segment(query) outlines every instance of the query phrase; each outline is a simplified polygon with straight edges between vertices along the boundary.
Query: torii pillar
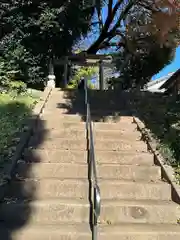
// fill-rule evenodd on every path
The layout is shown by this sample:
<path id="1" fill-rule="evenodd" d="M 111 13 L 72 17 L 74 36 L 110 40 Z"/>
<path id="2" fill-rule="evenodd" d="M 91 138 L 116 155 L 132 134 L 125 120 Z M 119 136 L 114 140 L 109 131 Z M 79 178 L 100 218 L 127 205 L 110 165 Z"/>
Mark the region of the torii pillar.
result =
<path id="1" fill-rule="evenodd" d="M 68 74 L 68 58 L 66 55 L 64 63 L 64 77 L 63 75 L 64 83 L 64 87 L 66 88 L 68 81 L 67 82 Z"/>
<path id="2" fill-rule="evenodd" d="M 102 70 L 104 70 L 103 66 L 103 62 L 101 59 L 99 62 L 99 88 L 100 90 L 104 90 L 104 71 Z"/>

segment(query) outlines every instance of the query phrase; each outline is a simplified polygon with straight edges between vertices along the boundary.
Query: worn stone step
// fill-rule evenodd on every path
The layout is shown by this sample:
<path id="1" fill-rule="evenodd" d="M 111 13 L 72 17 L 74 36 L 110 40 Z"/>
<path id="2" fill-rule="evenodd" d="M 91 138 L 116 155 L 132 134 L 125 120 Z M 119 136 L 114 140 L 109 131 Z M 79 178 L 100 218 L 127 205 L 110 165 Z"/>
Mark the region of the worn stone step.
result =
<path id="1" fill-rule="evenodd" d="M 59 122 L 64 122 L 68 121 L 69 123 L 69 121 L 72 122 L 84 122 L 86 121 L 86 117 L 84 115 L 74 114 L 61 114 L 57 115 L 57 116 L 54 120 L 54 116 L 51 114 L 45 112 L 45 113 L 41 115 L 40 119 L 44 121 L 53 121 L 57 124 L 59 124 Z"/>
<path id="2" fill-rule="evenodd" d="M 99 230 L 98 228 L 99 233 L 98 235 L 100 240 L 152 240 L 169 240 L 173 239 L 178 240 L 180 236 L 180 229 L 178 225 L 174 224 L 120 224 L 118 225 L 109 225 L 101 226 L 100 224 Z"/>
<path id="3" fill-rule="evenodd" d="M 46 108 L 46 106 L 43 110 L 43 114 L 51 114 L 55 116 L 58 116 L 64 114 L 74 114 L 85 115 L 86 113 L 85 108 L 82 108 L 82 107 L 79 109 L 72 109 L 68 107 L 60 108 Z"/>
<path id="4" fill-rule="evenodd" d="M 97 113 L 97 111 L 106 112 L 106 111 L 109 112 L 109 111 L 112 112 L 119 112 L 119 113 L 123 112 L 123 114 L 126 113 L 129 115 L 130 115 L 130 113 L 126 107 L 120 104 L 119 106 L 117 103 L 113 104 L 109 104 L 107 100 L 107 102 L 100 101 L 99 103 L 92 103 L 90 104 L 90 108 L 92 113 L 96 111 Z"/>
<path id="5" fill-rule="evenodd" d="M 0 221 L 6 223 L 6 225 L 11 223 L 16 222 L 16 224 L 20 223 L 24 220 L 30 223 L 35 224 L 50 224 L 73 223 L 85 223 L 89 222 L 89 203 L 82 200 L 58 199 L 59 200 L 54 200 L 26 202 L 18 202 L 18 200 L 1 204 L 0 212 Z M 119 201 L 111 200 L 102 200 L 101 215 L 99 221 L 100 223 L 105 224 L 135 223 L 146 223 L 150 224 L 161 223 L 176 224 L 179 217 L 180 210 L 179 205 L 174 203 L 170 201 L 143 201 L 117 200 Z"/>
<path id="6" fill-rule="evenodd" d="M 102 109 L 102 107 L 96 108 L 94 107 L 90 109 L 92 118 L 93 117 L 100 117 L 97 119 L 101 119 L 110 116 L 114 116 L 118 115 L 123 116 L 131 116 L 132 114 L 130 110 L 126 108 L 127 109 L 108 109 L 108 106 L 105 107 L 107 108 Z M 71 108 L 73 107 L 64 106 L 64 108 L 46 108 L 43 110 L 43 114 L 46 115 L 54 114 L 54 115 L 58 116 L 63 114 L 67 115 L 71 114 L 86 115 L 86 108 L 83 106 L 76 107 L 78 106 Z"/>
<path id="7" fill-rule="evenodd" d="M 51 138 L 61 138 L 61 137 L 65 138 L 69 138 L 82 139 L 86 137 L 86 132 L 85 130 L 69 129 L 59 129 L 61 130 L 56 130 L 48 131 L 48 129 L 45 133 L 42 131 L 34 132 L 34 137 L 37 138 L 39 142 Z M 131 140 L 138 140 L 142 137 L 141 136 L 140 132 L 136 131 L 130 132 L 132 131 L 128 131 L 104 130 L 98 130 L 94 131 L 94 139 L 113 139 L 116 141 L 120 139 Z"/>
<path id="8" fill-rule="evenodd" d="M 85 151 L 73 150 L 62 150 L 58 149 L 54 150 L 50 149 L 26 149 L 24 153 L 24 157 L 25 161 L 30 162 L 35 162 L 68 163 L 86 163 L 87 161 L 87 152 Z M 95 154 L 95 158 L 97 163 L 109 163 L 121 165 L 125 164 L 126 165 L 145 165 L 152 166 L 154 163 L 153 155 L 149 153 L 144 153 L 132 151 L 120 151 L 122 152 L 114 151 L 96 151 Z"/>
<path id="9" fill-rule="evenodd" d="M 113 110 L 108 108 L 108 104 L 107 106 L 104 102 L 103 105 L 105 104 L 106 106 L 106 108 L 98 107 L 100 108 L 94 107 L 91 106 L 90 110 L 91 114 L 91 116 L 98 116 L 102 117 L 115 116 L 128 117 L 132 117 L 132 113 L 131 112 L 128 108 L 117 110 Z"/>
<path id="10" fill-rule="evenodd" d="M 120 224 L 122 225 L 110 226 L 98 226 L 98 240 L 131 240 L 179 240 L 180 234 L 180 229 L 178 225 L 170 224 Z M 25 240 L 23 239 L 32 240 L 37 240 L 41 239 L 46 240 L 66 240 L 64 239 L 73 240 L 91 240 L 92 238 L 87 224 L 72 225 L 62 224 L 60 225 L 39 225 L 41 226 L 30 225 L 12 232 L 8 229 L 0 228 L 0 232 L 1 236 L 7 236 L 7 232 L 11 232 L 11 239 L 14 240 Z M 6 237 L 1 239 L 7 239 Z"/>
<path id="11" fill-rule="evenodd" d="M 98 240 L 142 240 L 179 240 L 180 236 L 180 226 L 173 224 L 121 224 L 119 225 L 102 225 L 98 226 Z M 25 239 L 30 240 L 41 240 L 39 239 L 48 240 L 66 240 L 64 239 L 73 240 L 90 240 L 92 239 L 88 224 L 76 224 L 72 225 L 68 224 L 53 225 L 47 224 L 49 225 L 28 225 L 15 231 L 8 230 L 3 227 L 0 228 L 0 233 L 3 239 L 7 239 L 7 233 L 11 234 L 11 240 L 23 240 Z"/>
<path id="12" fill-rule="evenodd" d="M 72 109 L 76 107 L 84 107 L 85 105 L 85 101 L 83 96 L 76 98 L 62 98 L 62 97 L 51 99 L 47 102 L 46 107 L 46 108 L 51 109 L 59 108 L 63 108 L 66 106 L 71 107 Z M 125 102 L 117 102 L 117 98 L 116 100 L 109 99 L 108 98 L 104 99 L 89 99 L 90 107 L 96 109 L 97 107 L 101 109 L 125 109 Z"/>
<path id="13" fill-rule="evenodd" d="M 87 148 L 87 142 L 85 139 L 81 139 L 59 138 L 53 138 L 45 140 L 46 141 L 39 142 L 39 139 L 35 137 L 32 137 L 30 141 L 28 146 L 33 148 L 46 149 L 56 149 L 75 150 L 73 149 L 80 150 L 86 150 Z M 109 150 L 118 151 L 127 150 L 125 151 L 131 150 L 143 152 L 147 152 L 147 147 L 146 143 L 137 140 L 132 141 L 124 140 L 119 139 L 118 141 L 109 139 L 100 140 L 98 139 L 94 139 L 94 146 L 95 150 Z"/>
<path id="14" fill-rule="evenodd" d="M 48 131 L 47 129 L 45 132 L 42 128 L 42 131 L 36 131 L 36 128 L 33 135 L 33 137 L 37 139 L 35 140 L 40 142 L 38 143 L 40 143 L 45 140 L 49 139 L 62 138 L 62 137 L 66 139 L 66 138 L 75 139 L 85 139 L 86 135 L 86 132 L 84 128 L 84 130 L 72 129 L 61 129 L 61 127 L 58 131 L 58 129 Z"/>
<path id="15" fill-rule="evenodd" d="M 83 224 L 69 225 L 65 224 L 57 225 L 49 225 L 49 224 L 44 226 L 42 225 L 38 226 L 32 225 L 28 225 L 16 230 L 17 231 L 11 231 L 11 229 L 4 228 L 4 227 L 0 228 L 0 233 L 3 238 L 2 237 L 3 240 L 10 239 L 6 237 L 9 233 L 11 236 L 11 240 L 25 240 L 23 239 L 32 240 L 37 240 L 41 239 L 48 240 L 52 239 L 53 240 L 66 240 L 64 239 L 72 240 L 70 239 L 77 240 L 88 240 L 92 239 L 90 231 L 88 224 Z M 43 232 L 43 228 L 45 228 L 44 230 Z"/>
<path id="16" fill-rule="evenodd" d="M 42 240 L 40 239 L 47 240 L 90 240 L 92 239 L 90 230 L 89 223 L 79 224 L 72 224 L 72 225 L 65 223 L 64 224 L 52 225 L 48 223 L 47 225 L 39 225 L 27 224 L 24 226 L 15 230 L 11 227 L 8 228 L 0 225 L 0 231 L 1 239 L 4 240 L 10 240 L 8 239 L 15 240 L 26 240 L 24 239 L 31 240 Z"/>
<path id="17" fill-rule="evenodd" d="M 102 198 L 102 206 L 101 211 L 100 222 L 106 224 L 131 223 L 147 223 L 151 224 L 156 223 L 163 223 L 176 224 L 179 217 L 180 212 L 180 208 L 178 204 L 173 203 L 172 201 L 168 201 L 138 200 L 104 200 L 104 202 Z"/>
<path id="18" fill-rule="evenodd" d="M 78 93 L 73 96 L 69 96 L 65 94 L 53 94 L 49 99 L 48 103 L 53 105 L 54 104 L 63 102 L 64 103 L 71 103 L 69 102 L 78 103 L 83 103 L 85 98 L 85 94 L 78 94 Z M 98 96 L 90 96 L 90 94 L 88 94 L 88 96 L 90 104 L 96 104 L 100 102 L 100 103 L 104 103 L 105 102 L 112 105 L 115 104 L 117 104 L 117 99 L 116 97 L 115 99 L 113 95 L 112 97 L 114 98 L 108 98 L 110 97 L 104 96 L 104 97 L 100 95 Z M 124 104 L 124 101 L 120 101 L 122 102 L 118 102 L 118 105 L 122 105 L 123 102 Z M 122 98 L 119 99 L 122 100 Z"/>
<path id="19" fill-rule="evenodd" d="M 54 111 L 58 113 L 59 111 L 59 113 L 63 113 L 65 112 L 69 114 L 75 114 L 77 113 L 81 115 L 84 115 L 86 112 L 85 104 L 83 102 L 79 103 L 75 102 L 77 103 L 60 103 L 62 102 L 58 103 L 57 102 L 56 106 L 54 106 L 46 105 L 44 109 L 43 113 L 49 113 L 47 112 L 52 113 Z"/>
<path id="20" fill-rule="evenodd" d="M 79 106 L 85 105 L 85 101 L 84 96 L 80 96 L 77 98 L 65 98 L 61 96 L 57 98 L 55 98 L 49 99 L 49 100 L 46 105 L 48 107 L 54 108 L 59 107 L 61 107 L 61 104 L 67 105 L 73 106 L 76 105 L 81 105 Z M 120 106 L 120 107 L 124 106 L 124 104 L 123 102 L 117 103 L 117 101 L 113 99 L 114 100 L 110 99 L 106 98 L 107 99 L 100 99 L 102 98 L 97 99 L 89 98 L 90 107 L 91 106 L 100 106 L 104 107 L 104 103 L 105 104 L 110 107 L 115 107 Z"/>
<path id="21" fill-rule="evenodd" d="M 81 121 L 85 122 L 86 120 L 86 115 L 72 114 L 59 114 L 54 120 L 54 115 L 52 114 L 45 113 L 41 115 L 40 119 L 42 120 L 49 121 L 53 121 L 57 123 L 62 122 L 69 121 L 73 122 L 74 121 L 81 122 Z M 92 114 L 91 120 L 95 122 L 102 122 L 115 123 L 122 124 L 120 123 L 127 124 L 133 124 L 133 117 L 129 116 L 119 116 L 118 114 L 114 116 L 101 116 L 101 114 L 97 114 L 97 116 L 93 115 Z"/>
<path id="22" fill-rule="evenodd" d="M 33 177 L 41 179 L 42 178 L 83 178 L 87 179 L 88 173 L 88 168 L 87 164 L 77 164 L 65 163 L 61 164 L 57 163 L 39 163 L 35 164 L 27 163 L 20 162 L 17 166 L 17 172 L 21 177 L 26 178 L 33 178 Z M 152 166 L 133 166 L 135 165 L 130 166 L 126 165 L 110 164 L 101 164 L 97 165 L 98 177 L 105 179 L 119 179 L 132 180 L 155 181 L 161 179 L 161 171 L 160 167 Z"/>
<path id="23" fill-rule="evenodd" d="M 70 121 L 66 122 L 62 122 L 58 120 L 56 121 L 41 120 L 36 127 L 37 130 L 42 128 L 43 125 L 44 129 L 57 129 L 55 130 L 64 129 L 62 128 L 67 129 L 77 129 L 84 130 L 86 127 L 86 123 L 84 122 Z M 110 123 L 94 122 L 93 125 L 93 129 L 96 130 L 122 130 L 126 131 L 127 129 L 133 131 L 135 131 L 137 127 L 135 124 L 117 123 Z M 128 129 L 127 127 L 128 125 Z"/>
<path id="24" fill-rule="evenodd" d="M 71 199 L 65 199 L 34 201 L 27 202 L 26 200 L 12 199 L 12 201 L 8 199 L 7 201 L 1 204 L 0 211 L 0 222 L 11 225 L 14 223 L 19 224 L 25 222 L 36 224 L 60 224 L 65 222 L 68 223 L 81 223 L 85 222 L 88 223 L 89 219 L 89 205 L 88 201 Z"/>
<path id="25" fill-rule="evenodd" d="M 86 150 L 87 148 L 87 141 L 84 139 L 86 138 L 81 139 L 77 139 L 73 138 L 74 139 L 68 138 L 53 138 L 49 139 L 39 142 L 39 139 L 35 136 L 31 138 L 29 143 L 28 146 L 33 148 L 44 149 L 52 149 L 57 150 L 55 149 L 73 150 Z"/>
<path id="26" fill-rule="evenodd" d="M 58 150 L 46 149 L 30 149 L 26 148 L 23 155 L 23 159 L 27 162 L 35 163 L 39 162 L 52 163 L 87 163 L 87 151 L 71 150 L 64 150 L 56 149 Z"/>
<path id="27" fill-rule="evenodd" d="M 66 109 L 71 113 L 76 111 L 80 113 L 85 110 L 86 112 L 86 108 L 87 106 L 84 102 L 84 98 L 81 97 L 77 99 L 62 98 L 56 99 L 49 99 L 45 107 L 50 111 L 54 110 L 61 109 L 61 110 Z M 119 112 L 120 115 L 125 116 L 131 116 L 131 112 L 130 114 L 128 107 L 131 105 L 128 106 L 128 104 L 120 103 L 115 100 L 111 101 L 110 99 L 104 99 L 106 100 L 101 99 L 97 100 L 95 99 L 93 99 L 89 101 L 90 103 L 90 110 L 93 111 L 93 110 L 97 111 L 97 109 L 101 111 L 99 112 L 104 112 L 108 110 L 110 110 L 114 113 L 112 115 Z"/>
<path id="28" fill-rule="evenodd" d="M 62 197 L 83 199 L 87 199 L 89 194 L 89 184 L 87 180 L 73 179 L 55 179 L 49 178 L 51 179 L 36 180 L 38 179 L 25 179 L 25 181 L 12 181 L 9 188 L 7 195 L 10 197 L 20 198 L 27 199 L 39 199 L 62 198 Z M 115 180 L 109 179 L 111 180 L 100 180 L 99 184 L 101 192 L 101 199 L 140 199 L 163 200 L 171 200 L 171 187 L 168 183 L 155 182 L 157 183 L 138 182 Z"/>
<path id="29" fill-rule="evenodd" d="M 66 109 L 70 112 L 77 111 L 81 112 L 82 110 L 84 111 L 86 106 L 84 102 L 84 99 L 78 99 L 74 101 L 73 99 L 60 99 L 53 102 L 48 102 L 46 105 L 46 109 L 48 110 L 59 109 Z M 106 111 L 107 109 L 112 111 L 119 112 L 123 111 L 123 113 L 126 109 L 125 105 L 122 103 L 112 102 L 111 103 L 109 99 L 104 100 L 101 99 L 97 100 L 90 101 L 90 108 L 92 111 L 94 110 L 98 111 L 96 110 Z"/>

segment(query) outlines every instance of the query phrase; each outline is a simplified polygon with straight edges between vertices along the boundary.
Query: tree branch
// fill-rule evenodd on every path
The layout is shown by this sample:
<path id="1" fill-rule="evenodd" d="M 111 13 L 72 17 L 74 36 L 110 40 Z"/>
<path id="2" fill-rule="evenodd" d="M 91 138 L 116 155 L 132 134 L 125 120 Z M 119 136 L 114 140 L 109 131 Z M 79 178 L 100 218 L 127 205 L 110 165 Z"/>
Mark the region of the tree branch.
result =
<path id="1" fill-rule="evenodd" d="M 102 17 L 101 10 L 100 8 L 96 8 L 98 17 L 99 24 L 99 28 L 101 32 L 102 31 L 103 25 Z"/>
<path id="2" fill-rule="evenodd" d="M 135 3 L 135 2 L 131 0 L 124 10 L 124 12 L 123 10 L 118 20 L 114 26 L 111 30 L 112 31 L 109 31 L 108 35 L 110 35 L 114 33 L 120 25 L 122 20 L 125 18 L 129 11 Z"/>
<path id="3" fill-rule="evenodd" d="M 110 15 L 112 10 L 113 0 L 109 0 L 108 7 L 108 15 Z"/>
<path id="4" fill-rule="evenodd" d="M 115 42 L 117 43 L 113 42 L 114 43 L 107 41 L 105 42 L 103 42 L 99 47 L 99 49 L 102 49 L 110 47 L 119 47 L 117 48 L 125 47 L 125 44 L 122 42 Z"/>
<path id="5" fill-rule="evenodd" d="M 104 40 L 107 36 L 108 34 L 108 30 L 112 22 L 117 11 L 123 0 L 118 0 L 117 3 L 116 3 L 114 8 L 112 8 L 113 2 L 113 0 L 109 0 L 108 7 L 108 15 L 105 22 L 104 27 L 103 27 L 100 35 L 96 41 L 91 45 L 87 51 L 87 53 L 95 53 L 99 50 L 98 48 L 100 45 Z"/>
<path id="6" fill-rule="evenodd" d="M 130 1 L 122 13 L 121 13 L 119 18 L 113 28 L 108 32 L 108 30 L 114 18 L 116 13 L 120 6 L 123 2 L 123 0 L 118 0 L 115 5 L 113 9 L 112 8 L 113 1 L 111 0 L 109 0 L 108 9 L 108 15 L 103 29 L 102 30 L 100 35 L 96 41 L 91 45 L 87 51 L 87 53 L 96 53 L 99 49 L 100 44 L 107 38 L 112 39 L 113 36 L 114 38 L 114 35 L 117 29 L 120 25 L 121 22 L 126 16 L 129 11 L 135 3 L 135 1 L 131 0 Z"/>

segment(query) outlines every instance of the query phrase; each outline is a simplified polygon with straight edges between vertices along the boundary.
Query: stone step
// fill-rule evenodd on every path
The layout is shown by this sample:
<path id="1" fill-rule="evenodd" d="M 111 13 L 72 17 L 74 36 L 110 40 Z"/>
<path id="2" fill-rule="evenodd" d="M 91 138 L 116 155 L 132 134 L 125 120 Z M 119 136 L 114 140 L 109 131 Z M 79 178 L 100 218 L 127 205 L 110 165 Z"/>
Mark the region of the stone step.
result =
<path id="1" fill-rule="evenodd" d="M 105 91 L 100 90 L 96 90 L 92 89 L 94 90 L 89 90 L 88 95 L 91 101 L 96 100 L 109 100 L 110 98 L 111 102 L 113 100 L 125 100 L 133 95 L 134 96 L 136 96 L 134 93 L 130 92 L 121 92 L 120 95 L 118 91 L 110 90 L 103 90 Z M 81 92 L 76 89 L 62 90 L 60 92 L 58 88 L 57 90 L 53 90 L 52 95 L 51 93 L 52 98 L 50 99 L 57 99 L 60 97 L 67 99 L 76 99 L 83 98 L 83 91 L 81 91 Z M 139 92 L 137 96 L 137 97 L 139 97 Z"/>
<path id="2" fill-rule="evenodd" d="M 40 239 L 47 240 L 90 240 L 92 239 L 90 230 L 89 223 L 81 224 L 74 224 L 70 225 L 66 223 L 65 224 L 51 225 L 48 222 L 47 225 L 39 225 L 28 224 L 20 228 L 14 229 L 13 227 L 5 228 L 4 226 L 0 227 L 0 231 L 1 239 L 4 240 L 10 240 L 8 239 L 15 240 L 42 240 Z"/>
<path id="3" fill-rule="evenodd" d="M 54 105 L 52 104 L 58 103 L 62 103 L 60 102 L 67 103 L 65 102 L 70 103 L 68 102 L 78 103 L 76 102 L 80 103 L 84 102 L 85 96 L 84 94 L 78 94 L 77 92 L 77 94 L 69 96 L 65 94 L 53 94 L 49 99 L 48 103 Z M 114 96 L 112 95 L 113 98 L 108 98 L 110 97 L 108 96 L 104 96 L 104 97 L 101 95 L 93 96 L 89 94 L 89 96 L 88 94 L 90 104 L 94 104 L 100 102 L 106 102 L 110 104 L 114 104 L 115 102 L 117 105 L 117 98 L 114 98 Z M 118 103 L 119 105 L 125 102 L 122 101 Z M 119 99 L 122 100 L 122 98 Z"/>
<path id="4" fill-rule="evenodd" d="M 43 128 L 42 131 L 36 131 L 36 128 L 33 135 L 33 136 L 36 140 L 37 141 L 41 142 L 48 139 L 57 138 L 62 138 L 79 139 L 85 139 L 86 137 L 86 133 L 85 129 L 83 130 L 73 129 L 62 129 L 60 128 L 59 130 L 55 129 L 56 130 L 45 131 L 45 134 Z M 99 135 L 101 135 L 100 133 Z"/>
<path id="5" fill-rule="evenodd" d="M 84 122 L 79 122 L 75 121 L 71 122 L 72 121 L 63 122 L 59 121 L 58 123 L 55 119 L 54 121 L 52 121 L 44 120 L 40 121 L 36 127 L 37 130 L 42 128 L 43 125 L 44 129 L 50 129 L 48 130 L 55 129 L 57 130 L 62 129 L 72 129 L 85 130 L 86 128 L 86 123 Z M 96 130 L 122 130 L 126 131 L 128 125 L 128 130 L 135 131 L 137 127 L 135 124 L 117 123 L 108 123 L 96 122 L 94 123 L 93 124 L 93 129 Z"/>
<path id="6" fill-rule="evenodd" d="M 29 223 L 38 224 L 51 224 L 72 223 L 82 223 L 84 222 L 88 223 L 89 219 L 89 205 L 88 201 L 71 199 L 44 200 L 40 201 L 39 200 L 35 201 L 30 201 L 15 199 L 9 200 L 9 198 L 6 202 L 2 203 L 0 210 L 0 222 L 4 222 L 7 227 L 8 224 L 11 225 L 14 223 L 19 224 L 24 221 Z"/>
<path id="7" fill-rule="evenodd" d="M 125 116 L 132 116 L 131 109 L 127 108 L 118 107 L 114 108 L 108 106 L 108 104 L 104 103 L 103 103 L 104 107 L 102 107 L 102 104 L 98 105 L 95 104 L 90 106 L 90 111 L 92 116 L 97 116 L 102 117 L 118 115 Z M 82 105 L 77 105 L 71 106 L 64 104 L 62 104 L 55 108 L 51 107 L 47 108 L 45 107 L 43 111 L 43 114 L 56 114 L 56 116 L 64 114 L 68 115 L 69 114 L 77 114 L 83 116 L 81 115 L 86 115 L 86 106 Z"/>
<path id="8" fill-rule="evenodd" d="M 42 120 L 49 121 L 53 121 L 56 123 L 69 121 L 72 122 L 76 121 L 79 122 L 83 121 L 84 123 L 86 120 L 86 115 L 72 114 L 59 114 L 54 120 L 54 116 L 53 114 L 45 113 L 41 115 L 40 119 Z M 97 114 L 97 116 L 93 115 L 92 114 L 91 120 L 95 122 L 102 122 L 115 123 L 122 124 L 120 123 L 127 124 L 132 124 L 133 122 L 133 117 L 129 116 L 119 116 L 118 114 L 113 116 L 101 116 L 101 114 Z"/>
<path id="9" fill-rule="evenodd" d="M 46 108 L 46 106 L 43 110 L 43 115 L 48 115 L 46 114 L 50 115 L 51 114 L 55 116 L 59 116 L 63 114 L 67 114 L 65 115 L 71 114 L 75 114 L 84 115 L 86 114 L 85 110 L 86 109 L 81 107 L 80 109 L 71 109 L 67 107 L 65 108 L 66 107 L 62 108 L 54 108 L 56 109 L 52 108 L 53 109 L 49 108 Z"/>
<path id="10" fill-rule="evenodd" d="M 2 203 L 0 211 L 0 221 L 5 223 L 7 225 L 16 222 L 16 224 L 20 223 L 25 220 L 32 224 L 50 224 L 73 223 L 89 223 L 89 204 L 82 200 L 59 199 L 57 200 L 48 200 L 28 202 L 16 201 Z M 143 223 L 154 224 L 159 223 L 176 224 L 179 217 L 180 210 L 178 205 L 170 201 L 141 201 L 117 200 L 119 201 L 102 200 L 101 215 L 99 221 L 99 223 L 113 225 L 111 224 L 130 223 Z"/>
<path id="11" fill-rule="evenodd" d="M 54 150 L 50 149 L 26 149 L 24 153 L 24 157 L 25 161 L 30 162 L 35 162 L 68 163 L 86 163 L 87 161 L 87 152 L 85 151 L 73 150 L 62 150 L 58 149 Z M 109 163 L 121 165 L 125 164 L 126 165 L 143 165 L 152 166 L 154 163 L 153 155 L 149 153 L 145 153 L 130 151 L 123 151 L 119 152 L 115 151 L 96 151 L 95 154 L 96 162 L 99 163 Z"/>
<path id="12" fill-rule="evenodd" d="M 151 240 L 169 240 L 173 239 L 178 240 L 180 236 L 180 229 L 178 225 L 176 224 L 121 224 L 117 225 L 104 225 L 100 226 L 98 230 L 99 232 L 98 236 L 99 236 L 98 240 Z"/>
<path id="13" fill-rule="evenodd" d="M 87 179 L 88 175 L 88 168 L 87 164 L 77 164 L 65 163 L 61 164 L 57 163 L 45 163 L 29 164 L 21 162 L 17 165 L 17 172 L 21 178 L 36 178 L 40 179 L 45 178 L 60 178 L 58 179 L 67 178 L 78 178 Z M 161 171 L 160 167 L 152 166 L 133 166 L 135 165 L 130 166 L 126 165 L 110 164 L 101 164 L 97 165 L 98 177 L 104 179 L 118 179 L 131 180 L 156 181 L 161 178 Z"/>
<path id="14" fill-rule="evenodd" d="M 12 181 L 9 188 L 8 193 L 7 192 L 8 197 L 27 199 L 40 199 L 63 198 L 67 197 L 68 198 L 87 199 L 89 194 L 89 184 L 87 180 L 73 179 L 53 179 L 48 179 L 39 180 L 33 179 L 27 179 L 24 181 Z M 101 198 L 104 199 L 138 199 L 165 200 L 171 200 L 171 187 L 169 184 L 160 182 L 153 183 L 141 182 L 136 182 L 117 180 L 100 180 L 99 184 L 101 192 Z"/>
<path id="15" fill-rule="evenodd" d="M 83 95 L 81 96 L 76 97 L 78 98 L 64 98 L 63 96 L 59 96 L 58 98 L 53 97 L 55 98 L 49 99 L 49 100 L 46 105 L 47 108 L 54 108 L 61 107 L 65 106 L 65 105 L 74 107 L 75 106 L 84 106 L 85 104 L 85 100 Z M 111 99 L 107 98 L 101 99 L 102 98 L 97 99 L 89 98 L 90 106 L 97 107 L 95 106 L 100 106 L 100 108 L 107 107 L 115 107 L 115 108 L 119 107 L 123 107 L 125 106 L 125 102 L 122 101 L 117 103 L 117 99 Z"/>
<path id="16" fill-rule="evenodd" d="M 91 106 L 91 116 L 100 119 L 110 116 L 114 116 L 118 115 L 123 116 L 131 116 L 132 114 L 130 110 L 128 109 L 109 109 L 107 105 L 106 108 L 103 109 L 102 107 L 97 108 L 93 107 L 93 109 Z M 84 106 L 80 106 L 75 108 L 65 107 L 64 105 L 64 108 L 45 108 L 43 111 L 43 115 L 56 115 L 56 116 L 73 114 L 73 115 L 77 114 L 82 116 L 85 115 L 86 115 L 86 109 Z"/>
<path id="17" fill-rule="evenodd" d="M 176 224 L 179 217 L 180 212 L 180 208 L 178 204 L 173 203 L 172 201 L 168 201 L 138 200 L 104 200 L 104 202 L 102 198 L 102 206 L 101 211 L 100 222 L 104 224 L 108 224 L 129 223 L 147 223 L 151 224 L 156 223 L 163 223 Z"/>
<path id="18" fill-rule="evenodd" d="M 102 225 L 98 226 L 98 240 L 172 240 L 170 239 L 176 240 L 180 240 L 180 227 L 175 224 L 122 224 L 118 225 Z M 7 233 L 11 231 L 11 240 L 25 240 L 23 239 L 32 240 L 41 240 L 39 239 L 48 240 L 66 240 L 64 239 L 73 240 L 90 240 L 92 239 L 88 224 L 76 224 L 72 225 L 68 224 L 53 225 L 47 224 L 49 225 L 28 225 L 23 228 L 17 229 L 17 231 L 13 231 L 6 229 L 3 227 L 0 228 L 0 233 L 3 240 L 7 239 Z"/>
<path id="19" fill-rule="evenodd" d="M 78 150 L 86 150 L 87 148 L 87 142 L 85 139 L 81 139 L 59 138 L 53 138 L 45 140 L 46 141 L 39 142 L 39 139 L 35 137 L 32 137 L 28 145 L 29 147 L 43 149 L 53 149 Z M 116 141 L 108 139 L 104 140 L 94 139 L 94 144 L 95 150 L 107 150 L 120 151 L 124 150 L 128 151 L 129 150 L 133 151 L 147 152 L 147 144 L 141 141 L 134 141 L 122 140 Z"/>
<path id="20" fill-rule="evenodd" d="M 88 92 L 88 96 L 90 101 L 91 102 L 99 100 L 105 101 L 106 100 L 110 102 L 111 101 L 115 101 L 120 100 L 120 103 L 124 102 L 124 100 L 128 100 L 126 99 L 130 97 L 128 96 L 132 96 L 132 92 L 131 94 L 123 93 L 121 95 L 118 93 L 116 94 L 113 90 L 111 93 L 107 92 L 105 94 L 101 92 L 99 92 L 95 94 L 93 89 L 93 92 Z M 77 101 L 80 99 L 82 99 L 83 101 L 85 94 L 83 92 L 79 92 L 78 91 L 74 92 L 70 92 L 52 93 L 51 96 L 50 100 L 58 101 L 59 98 L 64 99 L 70 100 Z"/>
<path id="21" fill-rule="evenodd" d="M 40 142 L 43 140 L 41 139 L 45 140 L 51 138 L 61 138 L 61 137 L 65 138 L 78 139 L 82 139 L 86 137 L 86 132 L 85 130 L 69 129 L 59 129 L 61 130 L 56 130 L 48 131 L 48 129 L 45 133 L 42 131 L 34 132 L 34 136 L 38 139 L 39 143 Z M 130 132 L 132 131 L 128 131 L 104 130 L 97 130 L 95 131 L 94 132 L 94 139 L 112 139 L 116 140 L 116 141 L 120 139 L 131 140 L 138 140 L 142 137 L 141 136 L 140 132 L 136 131 Z"/>

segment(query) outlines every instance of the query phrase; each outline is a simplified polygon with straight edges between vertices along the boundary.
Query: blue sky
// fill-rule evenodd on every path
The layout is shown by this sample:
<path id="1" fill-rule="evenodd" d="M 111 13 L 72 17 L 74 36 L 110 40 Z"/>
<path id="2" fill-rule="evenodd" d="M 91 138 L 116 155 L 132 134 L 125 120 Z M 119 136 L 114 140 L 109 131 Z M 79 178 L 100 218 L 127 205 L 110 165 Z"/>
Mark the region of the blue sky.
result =
<path id="1" fill-rule="evenodd" d="M 168 65 L 164 68 L 157 74 L 152 77 L 152 80 L 155 80 L 156 79 L 164 76 L 171 72 L 178 70 L 180 67 L 180 45 L 176 50 L 176 54 L 174 59 L 171 64 Z"/>

